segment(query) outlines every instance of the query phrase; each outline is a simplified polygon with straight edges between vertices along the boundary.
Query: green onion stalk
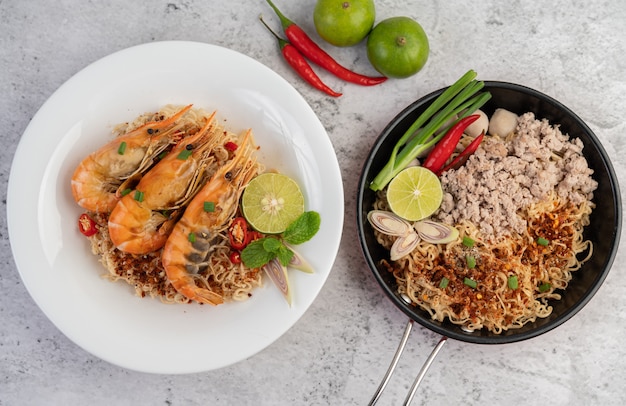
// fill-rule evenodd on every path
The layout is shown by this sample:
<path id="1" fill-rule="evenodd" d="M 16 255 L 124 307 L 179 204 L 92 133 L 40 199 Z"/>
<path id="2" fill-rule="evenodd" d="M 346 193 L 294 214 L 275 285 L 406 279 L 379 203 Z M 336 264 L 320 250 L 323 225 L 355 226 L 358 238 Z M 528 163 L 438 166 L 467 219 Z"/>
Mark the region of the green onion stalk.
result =
<path id="1" fill-rule="evenodd" d="M 414 159 L 437 143 L 454 124 L 459 120 L 470 115 L 485 104 L 491 97 L 490 92 L 480 92 L 484 86 L 484 82 L 476 80 L 476 71 L 470 70 L 452 85 L 440 94 L 406 131 L 393 148 L 390 159 L 370 184 L 370 189 L 377 191 L 382 189 L 403 169 Z M 458 118 L 448 126 L 442 128 L 446 123 L 451 121 L 454 117 Z"/>

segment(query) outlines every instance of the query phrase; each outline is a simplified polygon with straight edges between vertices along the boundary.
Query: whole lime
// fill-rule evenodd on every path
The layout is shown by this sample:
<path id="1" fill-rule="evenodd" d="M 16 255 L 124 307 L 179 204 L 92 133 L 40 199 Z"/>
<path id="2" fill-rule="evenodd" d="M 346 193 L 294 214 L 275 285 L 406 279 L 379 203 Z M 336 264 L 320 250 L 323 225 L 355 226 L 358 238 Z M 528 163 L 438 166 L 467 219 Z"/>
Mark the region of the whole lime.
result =
<path id="1" fill-rule="evenodd" d="M 379 22 L 370 32 L 367 42 L 367 57 L 374 68 L 387 77 L 404 78 L 414 75 L 422 69 L 429 57 L 429 43 L 425 31 L 419 23 L 408 17 L 392 17 Z"/>
<path id="2" fill-rule="evenodd" d="M 345 47 L 355 45 L 363 40 L 371 30 L 374 24 L 375 18 L 375 6 L 373 0 L 318 0 L 315 6 L 313 18 L 316 29 L 318 33 L 324 40 L 333 45 L 341 47 Z"/>

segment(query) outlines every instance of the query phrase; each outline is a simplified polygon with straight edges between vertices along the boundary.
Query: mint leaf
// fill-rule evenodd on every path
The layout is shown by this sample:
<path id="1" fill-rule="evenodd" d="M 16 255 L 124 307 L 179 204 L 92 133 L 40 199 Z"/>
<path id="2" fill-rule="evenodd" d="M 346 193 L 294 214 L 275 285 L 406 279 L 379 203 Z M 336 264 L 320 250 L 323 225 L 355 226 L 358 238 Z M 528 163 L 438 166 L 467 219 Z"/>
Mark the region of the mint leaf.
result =
<path id="1" fill-rule="evenodd" d="M 270 237 L 266 237 L 262 239 L 263 241 L 263 248 L 268 252 L 272 253 L 276 253 L 278 252 L 280 248 L 284 246 L 282 242 L 279 240 L 275 238 Z"/>
<path id="2" fill-rule="evenodd" d="M 295 254 L 292 250 L 283 245 L 282 244 L 279 250 L 278 249 L 277 255 L 278 259 L 283 266 L 287 266 L 290 264 L 291 260 Z"/>
<path id="3" fill-rule="evenodd" d="M 251 268 L 258 268 L 264 265 L 276 257 L 276 253 L 272 252 L 268 252 L 264 247 L 264 240 L 267 238 L 263 238 L 258 240 L 253 241 L 247 245 L 241 253 L 241 257 L 242 261 L 246 267 Z"/>
<path id="4" fill-rule="evenodd" d="M 312 211 L 306 211 L 293 222 L 289 225 L 283 234 L 283 239 L 288 243 L 296 245 L 301 244 L 309 240 L 319 231 L 321 220 L 319 213 Z"/>

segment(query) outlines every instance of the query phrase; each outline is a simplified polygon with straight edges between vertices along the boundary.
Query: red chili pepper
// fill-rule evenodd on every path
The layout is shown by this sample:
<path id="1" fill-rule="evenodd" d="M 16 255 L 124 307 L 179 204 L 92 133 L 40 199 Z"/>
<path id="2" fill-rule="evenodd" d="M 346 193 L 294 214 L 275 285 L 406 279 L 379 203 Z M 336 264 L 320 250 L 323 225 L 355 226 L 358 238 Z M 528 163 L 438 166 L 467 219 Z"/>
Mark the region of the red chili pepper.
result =
<path id="1" fill-rule="evenodd" d="M 248 225 L 246 220 L 242 217 L 236 217 L 232 222 L 228 229 L 229 241 L 232 248 L 237 250 L 241 250 L 245 248 L 249 242 L 249 238 Z"/>
<path id="2" fill-rule="evenodd" d="M 458 156 L 454 158 L 452 162 L 436 173 L 439 177 L 443 173 L 451 169 L 457 169 L 461 167 L 478 148 L 484 137 L 484 132 L 472 140 L 472 141 Z"/>
<path id="3" fill-rule="evenodd" d="M 356 73 L 342 66 L 312 40 L 300 27 L 283 15 L 271 0 L 267 0 L 268 4 L 273 8 L 280 20 L 284 31 L 290 43 L 302 53 L 307 58 L 316 64 L 343 80 L 353 83 L 365 86 L 370 86 L 380 84 L 388 79 L 385 77 L 371 77 Z"/>
<path id="4" fill-rule="evenodd" d="M 471 115 L 460 120 L 455 124 L 435 146 L 423 162 L 422 166 L 429 169 L 435 173 L 439 172 L 447 160 L 449 159 L 460 140 L 463 133 L 468 126 L 479 118 L 479 115 Z"/>
<path id="5" fill-rule="evenodd" d="M 326 85 L 313 70 L 301 53 L 287 41 L 279 37 L 269 27 L 261 18 L 260 20 L 265 26 L 277 39 L 279 43 L 279 47 L 282 53 L 284 58 L 291 67 L 305 80 L 314 87 L 334 97 L 338 97 L 343 94 L 336 92 Z"/>
<path id="6" fill-rule="evenodd" d="M 84 213 L 80 215 L 78 221 L 78 225 L 80 232 L 84 235 L 88 237 L 93 236 L 97 231 L 97 226 L 95 222 L 88 214 Z"/>
<path id="7" fill-rule="evenodd" d="M 227 150 L 233 152 L 237 150 L 238 146 L 236 143 L 229 141 L 225 143 L 224 146 Z"/>
<path id="8" fill-rule="evenodd" d="M 241 255 L 239 251 L 231 251 L 229 258 L 232 264 L 233 264 L 237 265 L 241 263 Z"/>
<path id="9" fill-rule="evenodd" d="M 248 232 L 248 243 L 263 238 L 264 236 L 263 234 L 255 230 L 252 230 Z"/>

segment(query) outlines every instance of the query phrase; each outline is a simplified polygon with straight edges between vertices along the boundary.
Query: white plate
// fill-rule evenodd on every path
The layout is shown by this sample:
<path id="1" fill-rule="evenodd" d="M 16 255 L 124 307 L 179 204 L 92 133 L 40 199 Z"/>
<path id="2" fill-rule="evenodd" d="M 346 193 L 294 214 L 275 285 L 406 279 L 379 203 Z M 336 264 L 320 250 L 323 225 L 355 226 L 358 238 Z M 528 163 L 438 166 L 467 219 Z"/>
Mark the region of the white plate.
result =
<path id="1" fill-rule="evenodd" d="M 112 54 L 83 69 L 59 88 L 39 110 L 24 133 L 14 157 L 8 188 L 8 228 L 15 261 L 27 290 L 45 314 L 66 336 L 87 351 L 109 362 L 133 370 L 156 373 L 189 373 L 220 368 L 252 356 L 272 343 L 297 322 L 318 295 L 330 272 L 337 253 L 343 224 L 343 191 L 339 166 L 327 133 L 310 107 L 294 88 L 269 68 L 242 54 L 216 46 L 190 42 L 159 42 L 134 47 Z M 314 266 L 316 273 L 312 275 L 290 270 L 294 302 L 290 308 L 277 289 L 268 280 L 248 301 L 212 306 L 162 304 L 158 299 L 138 298 L 126 283 L 112 283 L 100 277 L 106 271 L 90 252 L 88 241 L 78 232 L 76 223 L 81 210 L 72 199 L 70 180 L 73 170 L 83 157 L 106 142 L 113 126 L 148 111 L 153 111 L 168 103 L 193 105 L 217 112 L 232 132 L 252 128 L 259 147 L 259 161 L 295 178 L 304 190 L 307 209 L 321 213 L 321 229 L 314 239 L 302 245 L 299 250 Z"/>

